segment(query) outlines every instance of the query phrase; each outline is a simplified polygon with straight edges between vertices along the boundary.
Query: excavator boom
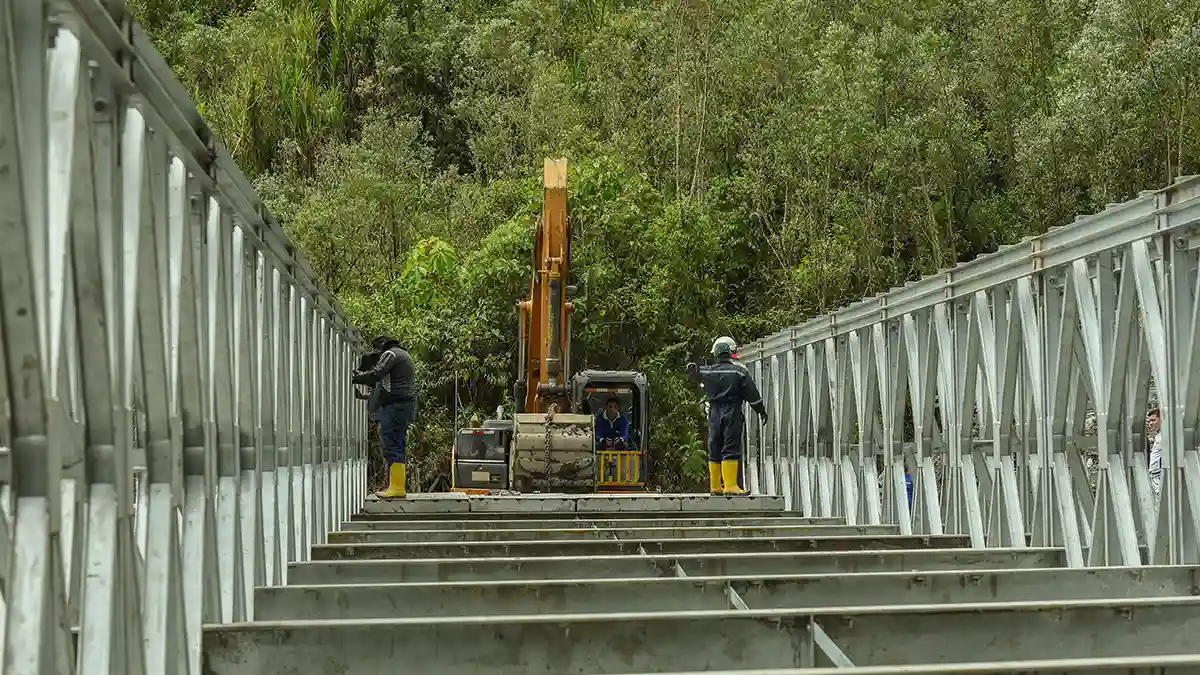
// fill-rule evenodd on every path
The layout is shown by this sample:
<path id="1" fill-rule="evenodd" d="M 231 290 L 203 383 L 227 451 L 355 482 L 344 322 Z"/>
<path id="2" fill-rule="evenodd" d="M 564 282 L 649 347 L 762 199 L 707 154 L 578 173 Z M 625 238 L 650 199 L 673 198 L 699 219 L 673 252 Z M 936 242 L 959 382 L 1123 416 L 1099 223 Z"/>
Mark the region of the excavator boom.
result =
<path id="1" fill-rule="evenodd" d="M 569 284 L 571 265 L 571 230 L 567 212 L 567 159 L 546 159 L 544 163 L 544 190 L 543 213 L 537 225 L 530 295 L 518 305 L 520 326 L 518 380 L 514 393 L 519 408 L 514 420 L 510 472 L 516 489 L 594 490 L 596 482 L 594 423 L 592 416 L 572 413 L 570 381 L 571 314 L 574 308 L 570 298 L 575 288 Z"/>
<path id="2" fill-rule="evenodd" d="M 534 256 L 529 298 L 519 304 L 521 327 L 521 356 L 518 375 L 518 404 L 521 412 L 545 412 L 555 403 L 565 412 L 569 399 L 568 382 L 569 378 L 570 320 L 573 304 L 569 301 L 570 249 L 571 233 L 567 213 L 567 159 L 546 159 L 544 163 L 544 193 L 543 212 L 536 229 Z"/>

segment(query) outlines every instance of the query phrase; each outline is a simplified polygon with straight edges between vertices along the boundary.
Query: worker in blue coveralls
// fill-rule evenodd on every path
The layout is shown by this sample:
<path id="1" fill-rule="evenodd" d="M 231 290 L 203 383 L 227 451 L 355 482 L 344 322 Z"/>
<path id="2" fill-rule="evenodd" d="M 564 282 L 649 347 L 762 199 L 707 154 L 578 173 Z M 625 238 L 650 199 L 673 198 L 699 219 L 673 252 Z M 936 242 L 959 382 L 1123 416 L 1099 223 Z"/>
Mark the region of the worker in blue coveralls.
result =
<path id="1" fill-rule="evenodd" d="M 687 363 L 687 375 L 702 384 L 709 404 L 708 421 L 708 462 L 711 494 L 742 495 L 747 493 L 738 482 L 739 467 L 743 454 L 744 404 L 749 404 L 757 413 L 760 423 L 766 424 L 768 415 L 760 393 L 747 368 L 732 359 L 737 345 L 732 338 L 723 335 L 714 341 L 711 351 L 717 363 L 707 366 L 699 366 L 694 363 Z"/>
<path id="2" fill-rule="evenodd" d="M 605 408 L 596 416 L 595 429 L 597 449 L 606 446 L 616 446 L 627 447 L 629 440 L 629 419 L 620 411 L 620 400 L 616 397 L 610 397 L 606 402 Z"/>

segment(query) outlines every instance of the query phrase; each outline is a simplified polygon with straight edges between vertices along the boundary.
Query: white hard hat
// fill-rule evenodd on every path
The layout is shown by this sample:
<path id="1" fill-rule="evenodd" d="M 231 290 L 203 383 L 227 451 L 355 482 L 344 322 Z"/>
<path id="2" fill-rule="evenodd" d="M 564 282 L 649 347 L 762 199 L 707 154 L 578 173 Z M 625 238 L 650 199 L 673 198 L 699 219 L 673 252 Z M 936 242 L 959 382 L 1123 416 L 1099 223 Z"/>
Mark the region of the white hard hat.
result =
<path id="1" fill-rule="evenodd" d="M 713 344 L 711 350 L 713 355 L 726 354 L 732 355 L 736 350 L 737 345 L 733 338 L 726 336 L 721 336 L 716 339 Z"/>

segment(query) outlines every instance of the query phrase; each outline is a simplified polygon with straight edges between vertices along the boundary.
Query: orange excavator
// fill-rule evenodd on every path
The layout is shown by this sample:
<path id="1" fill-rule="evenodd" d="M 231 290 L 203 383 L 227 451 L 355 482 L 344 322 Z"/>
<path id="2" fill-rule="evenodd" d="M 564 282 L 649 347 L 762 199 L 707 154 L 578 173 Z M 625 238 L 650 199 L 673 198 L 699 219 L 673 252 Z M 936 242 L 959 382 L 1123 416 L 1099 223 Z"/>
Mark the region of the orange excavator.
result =
<path id="1" fill-rule="evenodd" d="M 543 213 L 536 226 L 534 256 L 529 298 L 518 303 L 519 339 L 514 400 L 516 411 L 510 419 L 485 420 L 480 427 L 459 429 L 453 453 L 452 483 L 455 490 L 476 493 L 500 492 L 505 490 L 550 492 L 639 491 L 645 487 L 649 392 L 646 376 L 640 372 L 585 370 L 571 375 L 571 336 L 576 288 L 571 282 L 571 227 L 567 211 L 567 159 L 545 159 Z M 620 438 L 609 434 L 597 443 L 596 422 L 600 414 L 611 414 L 615 406 L 616 414 L 625 418 Z"/>

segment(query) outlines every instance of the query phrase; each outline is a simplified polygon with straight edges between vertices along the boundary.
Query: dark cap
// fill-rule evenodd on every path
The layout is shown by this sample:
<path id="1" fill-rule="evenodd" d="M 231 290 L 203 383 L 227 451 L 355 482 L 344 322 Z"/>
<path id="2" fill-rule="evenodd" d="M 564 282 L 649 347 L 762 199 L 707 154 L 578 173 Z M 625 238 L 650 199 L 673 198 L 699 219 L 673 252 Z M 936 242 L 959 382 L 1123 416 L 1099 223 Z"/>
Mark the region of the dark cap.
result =
<path id="1" fill-rule="evenodd" d="M 375 349 L 380 350 L 384 349 L 393 345 L 398 345 L 399 341 L 395 338 L 387 335 L 380 335 L 373 340 L 372 344 Z"/>

